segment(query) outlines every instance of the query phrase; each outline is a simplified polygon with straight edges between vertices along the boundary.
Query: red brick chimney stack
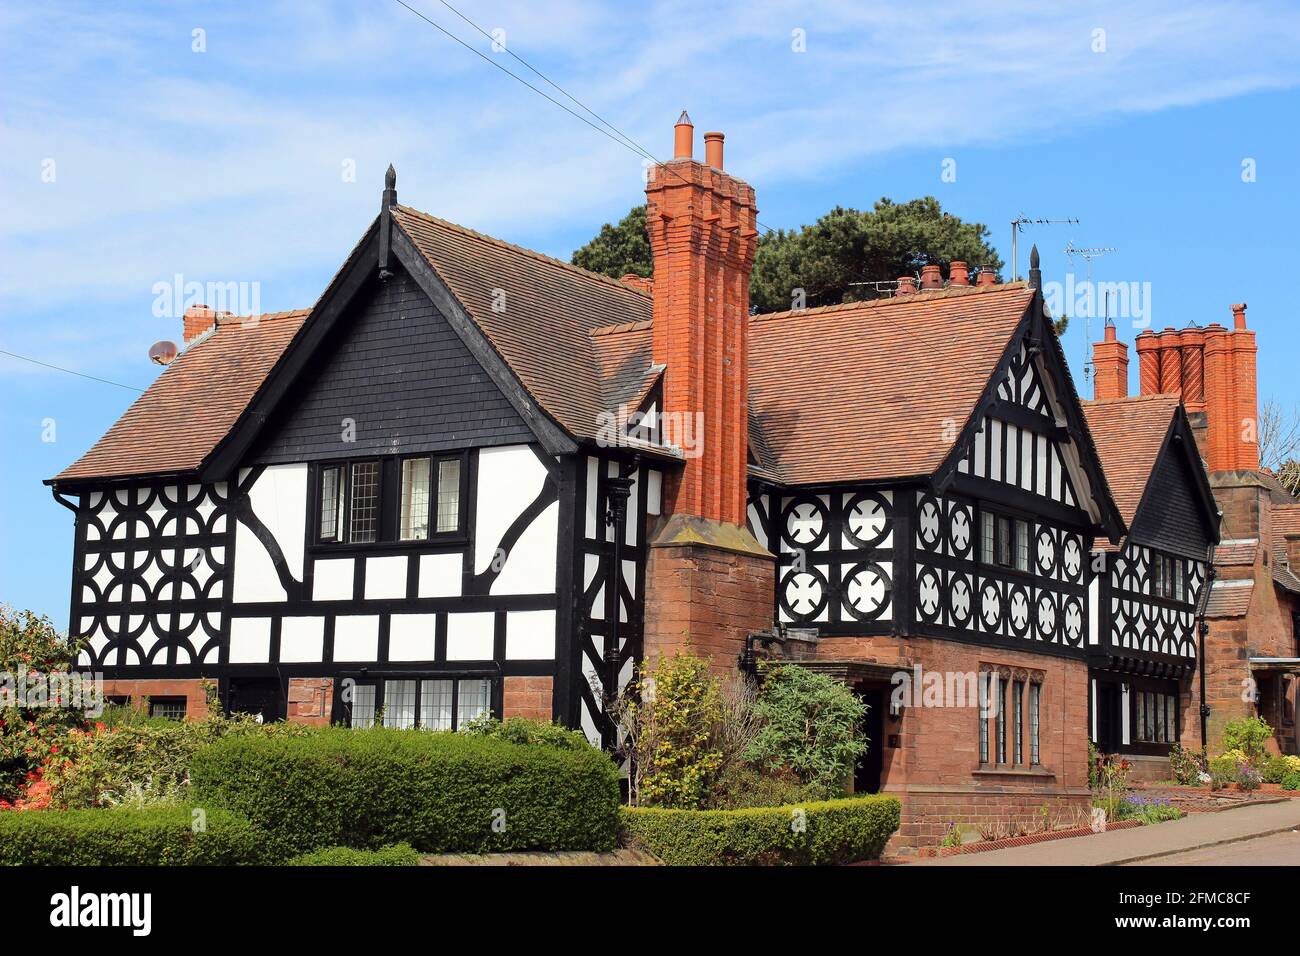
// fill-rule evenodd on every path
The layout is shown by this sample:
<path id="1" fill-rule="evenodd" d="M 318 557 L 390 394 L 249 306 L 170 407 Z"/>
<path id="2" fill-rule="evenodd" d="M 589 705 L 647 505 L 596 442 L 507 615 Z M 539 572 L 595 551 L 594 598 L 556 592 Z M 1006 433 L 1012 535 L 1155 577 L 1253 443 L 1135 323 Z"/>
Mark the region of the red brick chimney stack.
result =
<path id="1" fill-rule="evenodd" d="M 758 238 L 753 188 L 722 171 L 722 133 L 706 133 L 708 165 L 694 160 L 690 117 L 683 111 L 675 129 L 675 160 L 655 167 L 647 188 L 647 228 L 654 258 L 653 356 L 664 367 L 664 404 L 670 441 L 674 422 L 689 422 L 693 432 L 681 432 L 679 438 L 693 437 L 701 454 L 687 458 L 680 475 L 666 483 L 666 511 L 744 527 L 747 489 L 749 282 Z"/>
<path id="2" fill-rule="evenodd" d="M 654 258 L 652 338 L 653 361 L 663 365 L 664 436 L 687 454 L 681 466 L 664 475 L 662 513 L 650 530 L 645 586 L 644 656 L 647 662 L 681 650 L 708 657 L 719 672 L 731 672 L 750 632 L 771 629 L 774 603 L 774 559 L 747 528 L 749 283 L 758 239 L 754 190 L 723 170 L 723 133 L 706 133 L 706 163 L 693 159 L 691 121 L 684 111 L 675 130 L 675 160 L 654 167 L 647 189 L 647 229 Z M 681 421 L 691 423 L 693 448 L 672 435 Z"/>
<path id="3" fill-rule="evenodd" d="M 186 308 L 183 317 L 183 341 L 187 345 L 214 327 L 217 323 L 218 313 L 204 304 L 195 304 Z"/>
<path id="4" fill-rule="evenodd" d="M 1124 343 L 1117 341 L 1115 325 L 1108 323 L 1105 328 L 1103 341 L 1093 345 L 1094 399 L 1111 399 L 1127 397 L 1128 364 L 1128 346 Z"/>

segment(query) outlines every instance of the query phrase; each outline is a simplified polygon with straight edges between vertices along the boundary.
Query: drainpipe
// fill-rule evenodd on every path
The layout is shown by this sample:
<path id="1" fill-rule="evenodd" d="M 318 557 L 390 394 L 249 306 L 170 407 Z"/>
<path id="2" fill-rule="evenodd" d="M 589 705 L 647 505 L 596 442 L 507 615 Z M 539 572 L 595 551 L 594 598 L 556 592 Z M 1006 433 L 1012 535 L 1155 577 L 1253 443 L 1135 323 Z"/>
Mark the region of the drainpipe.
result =
<path id="1" fill-rule="evenodd" d="M 606 487 L 609 504 L 605 521 L 613 527 L 612 568 L 606 584 L 607 589 L 612 589 L 612 611 L 609 616 L 605 654 L 607 669 L 605 684 L 606 716 L 618 697 L 621 666 L 619 647 L 619 629 L 621 610 L 622 554 L 626 530 L 627 504 L 635 478 L 619 476 L 606 479 Z M 617 744 L 617 731 L 608 725 L 605 732 L 609 735 L 607 746 L 612 750 Z"/>
<path id="2" fill-rule="evenodd" d="M 1211 588 L 1216 576 L 1213 560 L 1216 545 L 1212 543 L 1207 546 L 1207 569 L 1203 592 L 1199 599 L 1195 619 L 1195 624 L 1199 638 L 1198 661 L 1200 706 L 1199 706 L 1202 754 L 1208 757 L 1208 734 L 1206 722 L 1210 712 L 1206 695 L 1206 637 L 1208 633 L 1208 625 L 1205 619 Z"/>

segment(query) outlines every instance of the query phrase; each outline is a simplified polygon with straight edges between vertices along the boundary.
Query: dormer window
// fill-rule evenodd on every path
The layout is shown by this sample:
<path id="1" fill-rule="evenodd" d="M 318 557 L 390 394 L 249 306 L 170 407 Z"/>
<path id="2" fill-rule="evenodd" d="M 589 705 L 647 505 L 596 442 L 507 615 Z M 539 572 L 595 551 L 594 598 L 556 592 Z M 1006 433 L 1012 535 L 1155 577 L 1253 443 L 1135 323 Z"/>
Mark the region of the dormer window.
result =
<path id="1" fill-rule="evenodd" d="M 378 461 L 363 461 L 324 467 L 320 470 L 318 537 L 323 542 L 335 542 L 368 543 L 377 540 L 380 508 L 379 479 L 380 470 Z"/>
<path id="2" fill-rule="evenodd" d="M 318 468 L 316 527 L 319 543 L 356 545 L 436 540 L 462 534 L 466 528 L 463 507 L 466 495 L 464 453 L 449 455 L 429 455 L 322 464 Z"/>
<path id="3" fill-rule="evenodd" d="M 399 536 L 401 540 L 424 540 L 437 535 L 454 534 L 460 530 L 462 469 L 460 456 L 442 458 L 430 457 L 410 458 L 402 461 L 399 521 Z"/>

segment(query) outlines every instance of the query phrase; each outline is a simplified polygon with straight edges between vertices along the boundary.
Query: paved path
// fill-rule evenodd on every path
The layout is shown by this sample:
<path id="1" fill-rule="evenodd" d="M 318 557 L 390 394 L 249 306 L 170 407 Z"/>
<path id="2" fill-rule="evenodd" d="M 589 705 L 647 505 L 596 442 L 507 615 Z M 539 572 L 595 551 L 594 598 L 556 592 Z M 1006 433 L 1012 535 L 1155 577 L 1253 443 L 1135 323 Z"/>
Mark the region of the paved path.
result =
<path id="1" fill-rule="evenodd" d="M 1046 842 L 1029 846 L 920 861 L 911 865 L 970 866 L 1088 866 L 1121 864 L 1185 853 L 1189 850 L 1225 844 L 1300 828 L 1300 801 L 1287 799 L 1281 802 L 1242 807 L 1219 812 L 1193 814 L 1175 821 L 1081 837 Z"/>
<path id="2" fill-rule="evenodd" d="M 1300 866 L 1300 831 L 1290 830 L 1277 834 L 1199 849 L 1130 864 L 1135 866 Z"/>

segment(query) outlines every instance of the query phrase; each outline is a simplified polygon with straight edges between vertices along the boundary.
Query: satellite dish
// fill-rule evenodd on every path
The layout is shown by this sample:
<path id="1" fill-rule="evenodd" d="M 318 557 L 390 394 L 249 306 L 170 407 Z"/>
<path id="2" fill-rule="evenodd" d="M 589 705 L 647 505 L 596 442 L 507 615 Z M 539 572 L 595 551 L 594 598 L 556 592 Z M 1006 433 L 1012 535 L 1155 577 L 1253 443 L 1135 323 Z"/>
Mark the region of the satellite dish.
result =
<path id="1" fill-rule="evenodd" d="M 149 359 L 157 364 L 165 366 L 171 363 L 178 356 L 178 347 L 174 342 L 163 340 L 154 343 L 148 350 Z"/>

